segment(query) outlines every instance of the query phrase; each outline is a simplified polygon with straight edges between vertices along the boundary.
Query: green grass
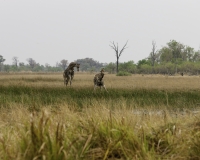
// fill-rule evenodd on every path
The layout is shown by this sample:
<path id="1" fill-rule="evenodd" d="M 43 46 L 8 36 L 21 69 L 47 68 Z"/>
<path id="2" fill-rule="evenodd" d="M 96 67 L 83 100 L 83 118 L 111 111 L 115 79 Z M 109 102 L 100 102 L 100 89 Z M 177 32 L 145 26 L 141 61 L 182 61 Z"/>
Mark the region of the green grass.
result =
<path id="1" fill-rule="evenodd" d="M 118 104 L 126 103 L 126 107 L 130 108 L 150 106 L 155 106 L 155 108 L 161 106 L 165 106 L 175 108 L 194 108 L 200 101 L 200 94 L 199 90 L 182 90 L 170 91 L 151 89 L 135 89 L 131 90 L 127 89 L 109 89 L 109 93 L 102 91 L 97 90 L 94 94 L 92 88 L 81 88 L 77 89 L 69 88 L 38 87 L 22 86 L 0 86 L 0 107 L 8 107 L 10 104 L 15 103 L 22 104 L 26 106 L 33 106 L 52 105 L 67 104 L 74 105 L 80 108 L 86 106 L 92 106 L 92 102 L 100 103 L 104 102 L 108 102 L 108 106 L 109 105 L 117 106 L 115 105 Z"/>

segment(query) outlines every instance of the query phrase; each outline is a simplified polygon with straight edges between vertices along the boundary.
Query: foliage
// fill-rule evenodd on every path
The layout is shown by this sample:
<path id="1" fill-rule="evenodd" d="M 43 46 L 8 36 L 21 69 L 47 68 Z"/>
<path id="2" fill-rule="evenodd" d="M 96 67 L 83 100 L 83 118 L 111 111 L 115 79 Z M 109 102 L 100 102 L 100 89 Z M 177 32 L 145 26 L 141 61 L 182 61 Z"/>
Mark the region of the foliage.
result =
<path id="1" fill-rule="evenodd" d="M 125 74 L 125 72 L 130 74 L 131 73 L 136 73 L 136 64 L 134 64 L 134 61 L 127 61 L 129 62 L 119 63 L 119 72 L 121 72 L 121 73 L 118 73 L 122 75 L 122 73 L 123 71 Z M 116 71 L 116 64 L 114 63 L 110 63 L 105 66 L 105 71 L 109 73 L 115 73 Z"/>
<path id="2" fill-rule="evenodd" d="M 5 60 L 1 54 L 0 57 L 0 64 L 4 62 Z"/>
<path id="3" fill-rule="evenodd" d="M 148 74 L 152 73 L 152 67 L 151 66 L 147 64 L 144 64 L 140 66 L 140 73 L 143 73 Z"/>
<path id="4" fill-rule="evenodd" d="M 105 69 L 106 72 L 111 73 L 111 74 L 116 72 L 116 64 L 111 62 L 112 63 L 107 64 L 104 69 Z"/>
<path id="5" fill-rule="evenodd" d="M 1 54 L 0 57 L 0 71 L 2 71 L 3 65 L 3 63 L 5 60 Z"/>
<path id="6" fill-rule="evenodd" d="M 198 75 L 200 72 L 200 50 L 196 51 L 191 47 L 183 44 L 174 40 L 170 40 L 166 45 L 162 47 L 158 50 L 156 48 L 156 43 L 153 41 L 152 43 L 153 47 L 148 57 L 148 58 L 140 60 L 136 64 L 132 61 L 125 62 L 121 63 L 120 62 L 114 63 L 113 62 L 107 63 L 101 63 L 92 59 L 92 58 L 77 59 L 76 62 L 80 64 L 80 71 L 86 71 L 91 73 L 100 71 L 101 68 L 105 68 L 105 71 L 112 74 L 117 73 L 117 67 L 119 71 L 134 74 L 167 74 L 172 75 L 179 74 L 183 73 L 189 75 Z M 57 61 L 56 67 L 44 64 L 46 65 L 41 65 L 31 58 L 27 59 L 28 64 L 24 64 L 23 62 L 19 62 L 17 57 L 13 57 L 13 65 L 2 65 L 5 60 L 0 54 L 0 71 L 9 72 L 22 72 L 26 71 L 39 72 L 59 72 L 64 70 L 67 66 L 68 60 L 62 59 L 59 64 Z M 118 44 L 113 43 L 109 46 L 114 49 L 118 58 L 126 48 L 127 42 L 121 50 L 122 51 L 118 50 Z"/>
<path id="7" fill-rule="evenodd" d="M 142 64 L 143 65 L 147 65 L 151 66 L 151 61 L 146 59 L 141 59 L 143 60 L 139 60 L 137 64 L 137 68 L 140 69 L 141 69 Z"/>
<path id="8" fill-rule="evenodd" d="M 93 58 L 87 58 L 83 59 L 77 59 L 76 62 L 80 64 L 80 70 L 83 71 L 98 71 L 104 66 L 103 63 L 101 63 L 92 59 Z"/>
<path id="9" fill-rule="evenodd" d="M 170 74 L 181 73 L 179 72 L 186 74 L 199 74 L 200 67 L 199 65 L 200 55 L 200 51 L 195 51 L 194 48 L 185 45 L 174 40 L 171 40 L 171 41 L 167 43 L 167 45 L 163 47 L 157 52 L 156 51 L 153 57 L 152 56 L 152 51 L 150 54 L 150 58 L 148 58 L 148 60 L 145 59 L 138 61 L 137 65 L 138 71 L 137 69 L 137 73 L 150 74 L 150 73 L 161 74 Z M 155 63 L 156 61 L 155 65 L 151 70 L 150 68 L 150 61 L 152 65 L 152 63 L 153 59 Z M 154 50 L 155 51 L 155 48 L 153 48 Z"/>
<path id="10" fill-rule="evenodd" d="M 37 65 L 35 60 L 31 58 L 28 58 L 27 61 L 30 66 L 31 70 L 32 69 Z"/>
<path id="11" fill-rule="evenodd" d="M 134 61 L 127 61 L 129 62 L 120 63 L 119 66 L 119 71 L 123 72 L 134 73 L 135 73 L 136 68 L 136 64 L 134 64 Z"/>
<path id="12" fill-rule="evenodd" d="M 64 60 L 61 60 L 59 65 L 64 71 L 66 69 L 68 64 L 68 60 L 63 59 Z"/>
<path id="13" fill-rule="evenodd" d="M 115 75 L 118 76 L 131 76 L 131 73 L 122 71 L 120 71 Z"/>

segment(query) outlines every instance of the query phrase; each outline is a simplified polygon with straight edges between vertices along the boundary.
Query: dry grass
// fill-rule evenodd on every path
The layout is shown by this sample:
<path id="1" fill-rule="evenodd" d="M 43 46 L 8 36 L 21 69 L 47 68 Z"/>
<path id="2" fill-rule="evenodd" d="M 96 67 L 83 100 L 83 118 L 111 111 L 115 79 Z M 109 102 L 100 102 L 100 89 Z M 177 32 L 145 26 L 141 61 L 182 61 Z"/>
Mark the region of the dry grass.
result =
<path id="1" fill-rule="evenodd" d="M 45 106 L 42 108 L 42 112 L 32 113 L 26 109 L 19 106 L 13 106 L 13 108 L 0 110 L 0 159 L 89 159 L 162 159 L 189 159 L 196 156 L 195 146 L 196 148 L 200 145 L 196 138 L 199 133 L 199 113 L 194 116 L 188 114 L 184 115 L 177 115 L 178 117 L 171 116 L 167 111 L 163 114 L 145 114 L 135 115 L 131 110 L 123 109 L 116 109 L 111 111 L 105 106 L 90 108 L 85 108 L 82 112 L 78 112 L 74 109 L 65 105 L 61 105 L 58 110 L 50 107 L 52 106 Z M 50 144 L 53 148 L 48 148 Z M 34 149 L 35 145 L 39 146 Z"/>
<path id="2" fill-rule="evenodd" d="M 176 89 L 181 90 L 200 89 L 200 82 L 199 84 L 200 77 L 198 76 L 175 76 L 153 75 L 138 75 L 126 76 L 122 77 L 111 74 L 106 74 L 104 80 L 107 87 L 107 88 L 130 89 L 140 88 L 149 89 L 163 89 L 172 90 Z M 0 84 L 3 85 L 18 85 L 39 86 L 64 87 L 62 73 L 58 74 L 58 73 L 55 74 L 20 74 L 13 74 L 1 75 L 0 78 Z M 93 78 L 95 73 L 91 74 L 92 73 L 75 73 L 75 77 L 72 83 L 72 87 L 75 88 L 82 88 L 93 87 Z"/>
<path id="3" fill-rule="evenodd" d="M 193 112 L 189 107 L 193 107 L 199 98 L 199 77 L 188 77 L 174 76 L 167 77 L 160 75 L 146 76 L 138 75 L 134 75 L 126 77 L 117 77 L 113 75 L 106 74 L 104 81 L 110 93 L 100 93 L 94 94 L 90 92 L 93 86 L 92 82 L 94 74 L 84 73 L 76 73 L 71 89 L 64 89 L 62 74 L 16 74 L 0 75 L 0 86 L 4 91 L 0 93 L 1 106 L 0 109 L 0 159 L 15 159 L 19 160 L 32 159 L 54 159 L 58 160 L 69 159 L 102 159 L 106 160 L 117 159 L 123 160 L 128 159 L 142 160 L 167 159 L 193 159 L 195 160 L 200 158 L 199 150 L 200 144 L 200 112 Z M 174 108 L 178 105 L 188 107 L 176 112 L 169 108 L 169 104 Z M 169 97 L 166 91 L 169 90 Z M 159 91 L 164 89 L 164 93 Z M 188 99 L 184 101 L 183 97 Z M 132 88 L 135 92 L 130 91 Z M 177 97 L 176 93 L 180 94 Z M 51 100 L 51 103 L 46 102 Z"/>

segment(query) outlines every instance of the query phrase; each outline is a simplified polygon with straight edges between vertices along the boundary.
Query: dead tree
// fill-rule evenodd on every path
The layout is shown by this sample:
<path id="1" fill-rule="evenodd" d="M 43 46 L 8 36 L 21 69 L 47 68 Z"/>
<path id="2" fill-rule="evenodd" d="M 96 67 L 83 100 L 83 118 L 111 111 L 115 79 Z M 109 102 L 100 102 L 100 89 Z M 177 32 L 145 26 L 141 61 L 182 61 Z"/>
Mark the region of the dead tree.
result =
<path id="1" fill-rule="evenodd" d="M 113 44 L 109 46 L 114 50 L 116 54 L 117 62 L 116 61 L 117 65 L 117 74 L 118 72 L 119 58 L 124 50 L 125 50 L 127 45 L 128 41 L 126 43 L 120 51 L 119 52 L 118 44 L 118 42 L 116 46 L 114 42 L 115 41 L 111 42 Z"/>
<path id="2" fill-rule="evenodd" d="M 156 46 L 156 42 L 154 41 L 152 41 L 152 52 L 150 54 L 150 58 L 153 70 L 153 74 L 154 73 L 154 69 L 155 63 L 157 56 Z"/>
<path id="3" fill-rule="evenodd" d="M 17 67 L 18 67 L 18 61 L 19 63 L 18 57 L 13 57 L 12 59 L 13 61 L 13 65 Z"/>
<path id="4" fill-rule="evenodd" d="M 33 69 L 36 65 L 36 61 L 31 58 L 28 58 L 27 60 L 32 70 L 33 70 Z"/>

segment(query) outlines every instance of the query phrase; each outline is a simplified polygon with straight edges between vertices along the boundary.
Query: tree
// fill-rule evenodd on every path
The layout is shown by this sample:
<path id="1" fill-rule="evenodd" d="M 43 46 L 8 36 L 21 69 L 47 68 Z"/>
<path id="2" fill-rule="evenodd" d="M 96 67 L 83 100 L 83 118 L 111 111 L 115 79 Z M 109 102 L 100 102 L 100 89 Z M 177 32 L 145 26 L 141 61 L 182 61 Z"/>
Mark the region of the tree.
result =
<path id="1" fill-rule="evenodd" d="M 0 57 L 0 64 L 4 62 L 5 60 L 1 54 Z"/>
<path id="2" fill-rule="evenodd" d="M 137 68 L 140 69 L 142 65 L 146 64 L 147 65 L 151 65 L 151 62 L 149 60 L 143 59 L 141 60 L 139 60 L 137 64 Z"/>
<path id="3" fill-rule="evenodd" d="M 193 62 L 195 62 L 200 61 L 200 51 L 198 51 L 194 53 L 193 58 Z"/>
<path id="4" fill-rule="evenodd" d="M 83 59 L 77 59 L 75 62 L 80 64 L 82 72 L 83 71 L 92 71 L 90 70 L 97 71 L 101 71 L 99 70 L 103 67 L 103 63 L 101 63 L 91 58 L 85 58 Z"/>
<path id="5" fill-rule="evenodd" d="M 150 57 L 153 68 L 155 63 L 156 57 L 156 52 L 157 54 L 156 47 L 156 42 L 154 41 L 152 41 L 152 52 L 150 53 Z"/>
<path id="6" fill-rule="evenodd" d="M 60 65 L 64 71 L 66 69 L 68 64 L 68 60 L 63 59 L 63 60 L 60 61 Z"/>
<path id="7" fill-rule="evenodd" d="M 159 50 L 160 55 L 160 59 L 162 63 L 165 62 L 172 62 L 173 56 L 172 51 L 167 47 L 163 47 L 163 48 Z"/>
<path id="8" fill-rule="evenodd" d="M 174 40 L 172 40 L 168 43 L 167 44 L 170 49 L 171 49 L 173 57 L 175 64 L 175 73 L 177 73 L 177 70 L 178 58 L 182 58 L 182 56 L 181 55 L 183 50 L 185 46 L 182 44 Z"/>
<path id="9" fill-rule="evenodd" d="M 132 73 L 135 73 L 136 68 L 136 64 L 135 66 L 134 61 L 127 61 L 129 62 L 119 63 L 119 67 L 120 71 Z"/>
<path id="10" fill-rule="evenodd" d="M 20 62 L 19 65 L 20 67 L 24 67 L 26 65 L 22 62 Z"/>
<path id="11" fill-rule="evenodd" d="M 188 46 L 186 46 L 183 51 L 182 53 L 185 57 L 185 59 L 183 60 L 187 61 L 188 60 L 189 61 L 193 61 L 193 58 L 195 53 L 194 48 L 192 48 Z"/>
<path id="12" fill-rule="evenodd" d="M 4 70 L 5 72 L 9 72 L 10 68 L 10 65 L 4 65 Z"/>
<path id="13" fill-rule="evenodd" d="M 19 63 L 18 57 L 13 57 L 12 59 L 13 61 L 13 65 L 17 67 L 18 67 L 18 61 Z"/>
<path id="14" fill-rule="evenodd" d="M 140 66 L 140 72 L 143 73 L 149 74 L 152 73 L 152 67 L 151 66 L 147 64 L 144 64 Z"/>
<path id="15" fill-rule="evenodd" d="M 116 68 L 116 64 L 111 62 L 105 66 L 105 71 L 112 74 L 113 73 L 114 73 Z"/>
<path id="16" fill-rule="evenodd" d="M 165 64 L 165 68 L 167 69 L 167 74 L 173 74 L 174 72 L 174 64 L 173 64 L 170 62 L 169 62 Z"/>
<path id="17" fill-rule="evenodd" d="M 0 70 L 1 72 L 2 68 L 3 63 L 5 60 L 1 54 L 0 57 Z"/>
<path id="18" fill-rule="evenodd" d="M 33 70 L 33 69 L 36 65 L 36 61 L 31 58 L 28 58 L 27 60 L 32 70 Z"/>
<path id="19" fill-rule="evenodd" d="M 117 74 L 119 70 L 118 71 L 119 62 L 119 58 L 124 50 L 125 50 L 128 42 L 128 40 L 125 45 L 124 45 L 120 51 L 119 50 L 118 44 L 117 42 L 116 46 L 114 42 L 111 43 L 113 44 L 109 46 L 114 50 L 116 54 L 117 62 L 116 61 L 117 65 Z"/>
<path id="20" fill-rule="evenodd" d="M 154 70 L 155 62 L 158 61 L 159 61 L 160 54 L 157 50 L 156 52 L 156 42 L 154 41 L 152 41 L 152 51 L 149 56 L 150 62 L 151 60 L 152 70 L 154 74 Z"/>

